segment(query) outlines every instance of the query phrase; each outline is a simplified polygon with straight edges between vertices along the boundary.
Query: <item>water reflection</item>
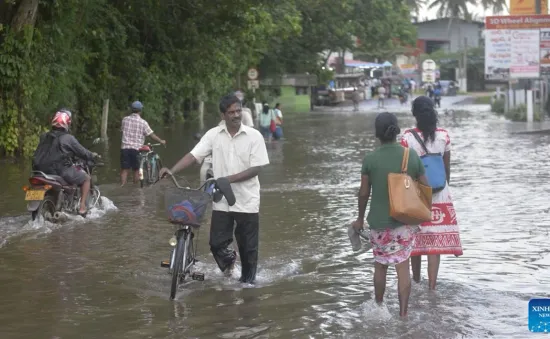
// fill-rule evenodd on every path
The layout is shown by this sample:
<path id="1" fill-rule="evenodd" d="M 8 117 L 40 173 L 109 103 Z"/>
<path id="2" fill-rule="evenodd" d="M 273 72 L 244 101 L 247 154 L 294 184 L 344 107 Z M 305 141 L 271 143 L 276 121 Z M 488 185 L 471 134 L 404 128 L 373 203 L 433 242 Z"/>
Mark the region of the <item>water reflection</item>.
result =
<path id="1" fill-rule="evenodd" d="M 425 280 L 413 287 L 408 321 L 398 319 L 395 272 L 389 269 L 386 304 L 379 307 L 372 302 L 372 253 L 367 251 L 351 252 L 345 227 L 355 216 L 360 164 L 366 151 L 375 147 L 373 132 L 374 114 L 316 113 L 285 117 L 285 140 L 269 145 L 271 164 L 261 175 L 262 199 L 258 284 L 254 287 L 238 284 L 236 276 L 227 279 L 220 274 L 208 250 L 208 224 L 201 229 L 198 240 L 199 262 L 196 268 L 206 274 L 205 282 L 187 282 L 175 302 L 168 301 L 170 277 L 158 263 L 169 256 L 168 239 L 174 230 L 164 217 L 162 185 L 145 189 L 118 186 L 118 148 L 113 145 L 107 156 L 110 164 L 98 172 L 102 192 L 117 207 L 92 220 L 72 220 L 62 226 L 28 224 L 28 216 L 7 217 L 25 211 L 20 188 L 25 182 L 25 165 L 1 165 L 0 179 L 5 190 L 0 197 L 0 242 L 1 298 L 4 306 L 0 312 L 0 338 L 54 337 L 181 338 L 472 338 L 492 337 L 513 338 L 538 337 L 527 332 L 527 300 L 535 296 L 548 296 L 550 251 L 546 245 L 549 233 L 550 209 L 547 198 L 549 136 L 512 134 L 515 125 L 485 112 L 455 110 L 453 115 L 440 115 L 441 125 L 450 131 L 453 144 L 451 185 L 462 233 L 464 256 L 457 258 L 446 256 L 442 259 L 438 291 L 428 292 Z M 166 164 L 172 164 L 193 146 L 193 128 L 175 126 L 158 133 L 167 137 L 169 148 L 158 150 Z M 397 114 L 403 127 L 413 126 L 413 118 L 404 111 Z M 185 174 L 190 183 L 197 182 L 198 168 Z M 109 144 L 118 145 L 115 134 Z"/>

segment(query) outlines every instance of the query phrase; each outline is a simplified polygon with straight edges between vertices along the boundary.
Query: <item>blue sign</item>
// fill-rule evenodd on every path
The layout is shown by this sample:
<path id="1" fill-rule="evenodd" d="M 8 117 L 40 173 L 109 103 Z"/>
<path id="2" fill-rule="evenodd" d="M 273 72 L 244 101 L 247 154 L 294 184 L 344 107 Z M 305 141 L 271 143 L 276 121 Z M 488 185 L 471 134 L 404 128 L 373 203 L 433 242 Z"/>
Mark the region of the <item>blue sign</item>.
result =
<path id="1" fill-rule="evenodd" d="M 531 332 L 537 332 L 550 333 L 550 298 L 541 298 L 539 299 L 530 299 L 528 306 L 528 327 Z"/>

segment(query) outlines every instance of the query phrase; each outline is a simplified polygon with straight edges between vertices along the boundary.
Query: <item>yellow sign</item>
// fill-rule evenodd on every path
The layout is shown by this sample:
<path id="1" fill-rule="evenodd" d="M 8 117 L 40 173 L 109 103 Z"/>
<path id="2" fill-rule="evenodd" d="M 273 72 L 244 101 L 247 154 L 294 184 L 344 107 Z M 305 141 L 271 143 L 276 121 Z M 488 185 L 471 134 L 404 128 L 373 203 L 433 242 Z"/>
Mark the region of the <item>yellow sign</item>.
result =
<path id="1" fill-rule="evenodd" d="M 523 15 L 536 14 L 536 0 L 510 0 L 510 15 Z M 541 4 L 541 14 L 548 14 L 548 0 L 540 0 Z"/>
<path id="2" fill-rule="evenodd" d="M 27 190 L 26 193 L 25 200 L 30 201 L 40 201 L 44 199 L 45 193 L 47 191 L 43 190 Z"/>
<path id="3" fill-rule="evenodd" d="M 510 0 L 510 15 L 536 14 L 536 1 L 534 0 Z"/>

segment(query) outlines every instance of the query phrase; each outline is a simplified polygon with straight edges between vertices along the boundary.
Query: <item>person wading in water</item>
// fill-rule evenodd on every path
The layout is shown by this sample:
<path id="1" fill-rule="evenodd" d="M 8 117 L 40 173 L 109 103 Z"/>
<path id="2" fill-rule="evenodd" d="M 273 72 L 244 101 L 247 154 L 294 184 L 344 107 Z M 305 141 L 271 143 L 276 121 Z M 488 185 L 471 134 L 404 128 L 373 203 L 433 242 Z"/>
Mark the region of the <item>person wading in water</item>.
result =
<path id="1" fill-rule="evenodd" d="M 432 198 L 432 222 L 420 224 L 420 231 L 416 236 L 415 245 L 411 255 L 411 263 L 414 282 L 420 282 L 421 256 L 427 254 L 428 266 L 429 289 L 435 289 L 437 280 L 441 254 L 448 254 L 458 256 L 463 254 L 456 215 L 448 185 L 450 181 L 450 169 L 451 143 L 448 132 L 444 129 L 437 127 L 438 120 L 433 101 L 425 96 L 420 96 L 413 101 L 412 111 L 417 123 L 417 127 L 406 131 L 403 135 L 401 143 L 404 147 L 408 147 L 415 150 L 420 156 L 424 156 L 428 153 L 433 154 L 440 154 L 443 158 L 444 167 L 441 172 L 445 177 L 443 181 L 447 183 L 439 191 L 435 189 Z"/>
<path id="2" fill-rule="evenodd" d="M 377 115 L 375 122 L 375 134 L 381 144 L 377 149 L 367 154 L 364 158 L 361 173 L 361 184 L 358 196 L 358 217 L 352 226 L 357 230 L 361 230 L 364 224 L 365 212 L 368 200 L 372 196 L 369 212 L 367 219 L 370 230 L 370 240 L 373 246 L 373 252 L 375 263 L 374 281 L 375 297 L 377 303 L 382 304 L 386 286 L 386 278 L 388 266 L 395 266 L 398 279 L 398 294 L 401 316 L 407 315 L 409 297 L 411 289 L 411 284 L 409 266 L 409 258 L 414 245 L 415 234 L 418 230 L 418 225 L 406 225 L 394 219 L 390 215 L 388 184 L 388 173 L 400 173 L 405 149 L 395 140 L 400 131 L 396 116 L 388 112 Z M 427 180 L 424 174 L 424 167 L 415 150 L 410 150 L 409 155 L 407 172 L 410 177 L 427 185 Z"/>

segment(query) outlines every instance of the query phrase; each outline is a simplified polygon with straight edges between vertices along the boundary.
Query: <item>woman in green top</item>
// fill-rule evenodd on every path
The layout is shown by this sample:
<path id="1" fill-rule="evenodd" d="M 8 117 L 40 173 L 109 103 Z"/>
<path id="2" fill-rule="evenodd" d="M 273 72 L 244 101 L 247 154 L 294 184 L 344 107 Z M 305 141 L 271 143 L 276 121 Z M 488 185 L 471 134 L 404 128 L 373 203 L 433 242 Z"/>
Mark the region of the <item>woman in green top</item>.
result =
<path id="1" fill-rule="evenodd" d="M 385 290 L 387 269 L 389 265 L 395 265 L 398 278 L 398 291 L 401 316 L 407 316 L 408 301 L 411 288 L 411 282 L 409 270 L 409 258 L 414 244 L 415 234 L 418 230 L 418 225 L 405 225 L 390 217 L 388 185 L 387 179 L 389 173 L 400 173 L 404 151 L 403 147 L 395 141 L 400 131 L 396 116 L 390 113 L 381 113 L 375 119 L 375 134 L 382 144 L 377 149 L 367 154 L 364 159 L 361 174 L 361 184 L 358 201 L 359 217 L 352 225 L 358 230 L 363 228 L 366 206 L 372 190 L 372 198 L 367 219 L 375 262 L 374 284 L 376 302 L 382 304 Z M 424 175 L 424 167 L 419 157 L 415 151 L 410 149 L 407 173 L 413 178 L 427 185 L 427 180 Z"/>

